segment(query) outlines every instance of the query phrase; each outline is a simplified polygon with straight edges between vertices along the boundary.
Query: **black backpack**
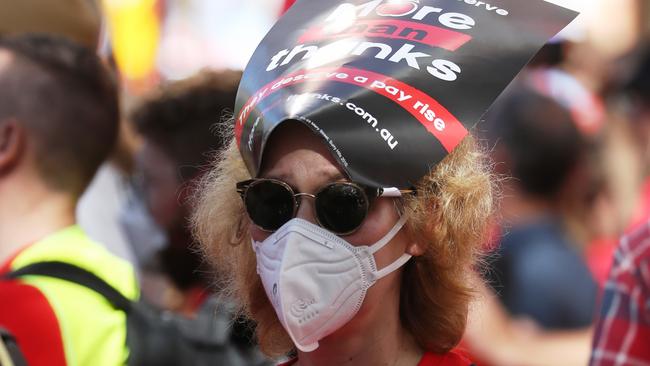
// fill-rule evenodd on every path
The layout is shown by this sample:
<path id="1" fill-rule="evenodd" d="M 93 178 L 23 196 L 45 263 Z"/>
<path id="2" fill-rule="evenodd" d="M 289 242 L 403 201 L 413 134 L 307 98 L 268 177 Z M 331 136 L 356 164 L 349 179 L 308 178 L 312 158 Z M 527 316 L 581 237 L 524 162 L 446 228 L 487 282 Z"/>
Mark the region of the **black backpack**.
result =
<path id="1" fill-rule="evenodd" d="M 4 276 L 8 280 L 30 275 L 45 276 L 69 281 L 93 290 L 103 296 L 114 308 L 125 312 L 127 316 L 127 346 L 129 350 L 128 366 L 176 366 L 231 365 L 235 366 L 247 364 L 237 347 L 230 343 L 230 315 L 226 308 L 217 306 L 216 313 L 214 307 L 206 306 L 207 311 L 200 312 L 196 318 L 191 319 L 157 309 L 141 301 L 133 302 L 93 273 L 79 267 L 63 262 L 40 262 L 25 266 Z"/>

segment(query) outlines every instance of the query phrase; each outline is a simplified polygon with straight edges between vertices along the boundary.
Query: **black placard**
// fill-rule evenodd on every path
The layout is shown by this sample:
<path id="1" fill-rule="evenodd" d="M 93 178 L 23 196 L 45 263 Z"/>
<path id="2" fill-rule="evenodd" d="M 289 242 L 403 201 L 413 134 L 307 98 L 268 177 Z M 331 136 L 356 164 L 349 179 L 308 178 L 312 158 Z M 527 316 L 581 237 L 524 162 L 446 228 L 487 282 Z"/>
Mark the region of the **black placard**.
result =
<path id="1" fill-rule="evenodd" d="M 253 177 L 257 175 L 266 142 L 275 127 L 287 120 L 300 120 L 322 137 L 342 167 L 353 181 L 376 187 L 410 188 L 434 166 L 458 145 L 498 96 L 545 42 L 575 18 L 577 13 L 541 0 L 492 0 L 488 2 L 469 0 L 355 0 L 349 1 L 303 0 L 297 2 L 276 24 L 257 48 L 244 73 L 237 98 L 235 118 L 235 134 L 244 160 Z"/>

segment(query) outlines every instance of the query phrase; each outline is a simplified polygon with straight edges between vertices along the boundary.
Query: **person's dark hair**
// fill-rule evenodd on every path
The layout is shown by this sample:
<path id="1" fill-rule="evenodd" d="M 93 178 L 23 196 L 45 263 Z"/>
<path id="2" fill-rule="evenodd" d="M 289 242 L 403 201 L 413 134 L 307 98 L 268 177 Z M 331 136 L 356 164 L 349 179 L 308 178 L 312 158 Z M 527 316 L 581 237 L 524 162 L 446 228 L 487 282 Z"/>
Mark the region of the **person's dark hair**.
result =
<path id="1" fill-rule="evenodd" d="M 506 167 L 526 193 L 544 198 L 554 198 L 579 160 L 585 145 L 569 111 L 552 99 L 541 95 L 523 86 L 519 86 L 505 94 L 486 116 L 486 124 L 483 128 L 487 131 L 488 139 L 498 150 L 502 148 L 505 153 Z"/>
<path id="2" fill-rule="evenodd" d="M 98 168 L 110 153 L 116 141 L 118 130 L 119 109 L 116 82 L 95 54 L 87 48 L 61 37 L 37 34 L 27 34 L 16 36 L 0 37 L 0 50 L 7 50 L 13 57 L 8 67 L 0 73 L 0 121 L 14 119 L 24 126 L 34 146 L 35 164 L 44 181 L 52 189 L 71 193 L 76 197 L 81 195 L 92 179 Z"/>
<path id="3" fill-rule="evenodd" d="M 191 78 L 173 83 L 163 87 L 148 98 L 131 113 L 130 118 L 139 133 L 146 139 L 153 143 L 177 164 L 184 180 L 193 178 L 210 160 L 210 152 L 222 150 L 223 144 L 222 137 L 214 132 L 213 126 L 228 119 L 223 114 L 233 112 L 237 90 L 241 75 L 239 71 L 226 70 L 217 72 L 204 71 Z"/>
<path id="4" fill-rule="evenodd" d="M 550 42 L 545 44 L 529 63 L 527 67 L 556 67 L 564 61 L 566 57 L 566 42 Z"/>
<path id="5" fill-rule="evenodd" d="M 233 111 L 241 72 L 227 70 L 223 71 L 204 71 L 188 79 L 171 83 L 162 87 L 144 100 L 130 113 L 130 119 L 137 131 L 143 138 L 165 154 L 174 163 L 179 174 L 181 189 L 209 165 L 212 154 L 223 149 L 223 137 L 215 131 L 223 129 L 218 124 L 227 123 L 230 116 L 223 115 Z M 202 255 L 192 248 L 184 246 L 193 241 L 183 219 L 178 221 L 182 226 L 167 228 L 170 244 L 159 253 L 161 265 L 177 287 L 183 290 L 204 282 Z M 180 218 L 188 214 L 185 208 L 179 207 L 177 214 Z"/>
<path id="6" fill-rule="evenodd" d="M 639 60 L 628 80 L 623 86 L 623 91 L 630 96 L 637 99 L 641 102 L 646 104 L 650 103 L 650 44 L 648 44 L 639 56 Z"/>

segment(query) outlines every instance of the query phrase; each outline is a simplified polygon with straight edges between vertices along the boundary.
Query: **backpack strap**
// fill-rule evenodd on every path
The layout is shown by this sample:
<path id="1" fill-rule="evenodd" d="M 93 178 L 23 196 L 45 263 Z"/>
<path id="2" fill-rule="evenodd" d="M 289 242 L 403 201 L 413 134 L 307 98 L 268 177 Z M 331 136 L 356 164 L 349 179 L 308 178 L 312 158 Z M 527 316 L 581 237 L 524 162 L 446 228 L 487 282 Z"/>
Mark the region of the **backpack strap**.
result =
<path id="1" fill-rule="evenodd" d="M 83 286 L 96 292 L 105 298 L 116 309 L 122 310 L 127 313 L 131 310 L 132 302 L 113 287 L 93 273 L 77 266 L 68 263 L 57 261 L 50 261 L 46 262 L 39 262 L 31 264 L 8 273 L 2 277 L 9 279 L 17 279 L 21 277 L 32 275 L 49 277 L 63 280 Z"/>
<path id="2" fill-rule="evenodd" d="M 15 339 L 11 333 L 5 329 L 0 327 L 0 365 L 15 366 L 26 366 L 27 364 L 24 356 L 18 346 Z"/>
<path id="3" fill-rule="evenodd" d="M 214 324 L 213 315 L 209 312 L 192 321 L 176 315 L 165 313 L 145 303 L 131 301 L 95 274 L 84 269 L 68 263 L 55 261 L 34 263 L 18 269 L 5 275 L 0 275 L 0 280 L 17 279 L 26 276 L 43 276 L 60 279 L 83 286 L 96 292 L 104 297 L 115 309 L 124 311 L 127 316 L 127 331 L 126 344 L 129 349 L 128 366 L 141 366 L 158 365 L 163 366 L 192 365 L 196 366 L 211 365 L 237 365 L 244 364 L 239 353 L 228 345 L 226 337 L 220 336 L 227 323 Z M 217 326 L 216 336 L 207 333 L 201 337 L 191 337 L 196 333 L 203 334 L 200 330 L 205 325 Z"/>

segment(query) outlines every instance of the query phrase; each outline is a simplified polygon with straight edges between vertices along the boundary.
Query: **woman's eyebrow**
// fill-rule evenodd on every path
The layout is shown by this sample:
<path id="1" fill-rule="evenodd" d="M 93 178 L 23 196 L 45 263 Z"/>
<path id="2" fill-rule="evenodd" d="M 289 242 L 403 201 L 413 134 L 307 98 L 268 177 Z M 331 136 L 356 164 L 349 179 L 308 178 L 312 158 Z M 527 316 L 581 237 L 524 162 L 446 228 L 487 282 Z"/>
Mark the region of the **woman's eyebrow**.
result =
<path id="1" fill-rule="evenodd" d="M 339 171 L 324 170 L 318 174 L 323 177 L 328 181 L 335 181 L 348 180 L 348 178 Z M 295 181 L 295 175 L 290 173 L 272 173 L 264 175 L 264 179 L 265 178 L 275 179 L 283 181 L 287 183 L 291 183 Z"/>
<path id="2" fill-rule="evenodd" d="M 325 175 L 327 176 L 328 180 L 335 181 L 348 180 L 348 178 L 346 177 L 341 173 L 337 171 L 338 172 L 334 172 L 327 174 L 326 172 Z"/>

